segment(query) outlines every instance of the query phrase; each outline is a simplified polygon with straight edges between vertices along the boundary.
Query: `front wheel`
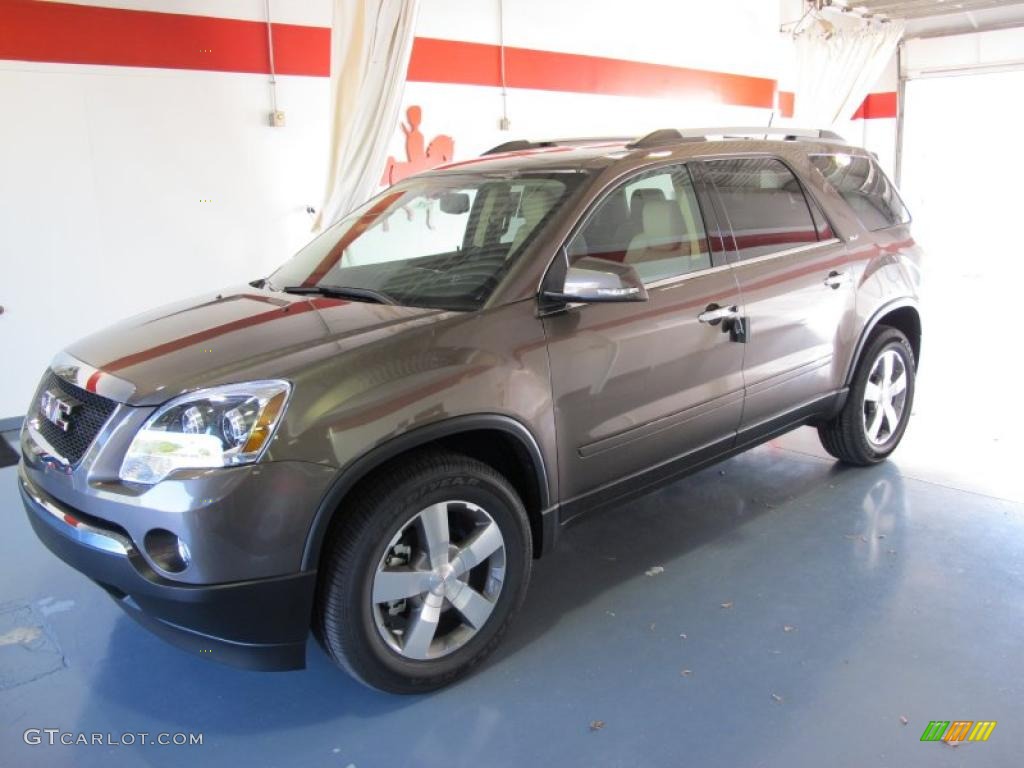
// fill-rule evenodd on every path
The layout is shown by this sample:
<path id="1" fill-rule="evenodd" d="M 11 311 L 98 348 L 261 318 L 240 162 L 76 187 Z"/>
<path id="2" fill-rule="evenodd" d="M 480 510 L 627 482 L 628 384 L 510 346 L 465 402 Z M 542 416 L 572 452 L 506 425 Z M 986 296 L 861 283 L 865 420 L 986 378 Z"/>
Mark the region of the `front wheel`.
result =
<path id="1" fill-rule="evenodd" d="M 846 463 L 863 466 L 880 462 L 887 458 L 897 447 L 907 427 L 914 397 L 916 371 L 913 350 L 906 336 L 896 328 L 883 327 L 875 332 L 865 349 L 858 364 L 847 400 L 842 410 L 833 420 L 817 428 L 823 446 L 831 455 Z"/>
<path id="2" fill-rule="evenodd" d="M 360 492 L 329 535 L 320 573 L 314 631 L 322 646 L 336 662 L 368 686 L 399 693 L 425 692 L 448 684 L 473 668 L 495 648 L 525 596 L 533 554 L 529 525 L 524 506 L 507 480 L 490 466 L 460 454 L 428 450 L 376 474 Z"/>

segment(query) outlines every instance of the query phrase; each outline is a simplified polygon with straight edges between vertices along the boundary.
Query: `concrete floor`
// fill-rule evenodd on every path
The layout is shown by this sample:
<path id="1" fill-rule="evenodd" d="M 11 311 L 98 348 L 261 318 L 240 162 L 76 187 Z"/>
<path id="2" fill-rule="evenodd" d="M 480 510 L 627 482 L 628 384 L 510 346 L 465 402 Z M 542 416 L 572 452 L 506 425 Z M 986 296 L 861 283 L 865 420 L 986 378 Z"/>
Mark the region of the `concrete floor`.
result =
<path id="1" fill-rule="evenodd" d="M 27 526 L 16 495 L 13 468 L 0 470 L 0 611 L 19 626 L 41 625 L 45 633 L 27 646 L 0 639 L 0 765 L 216 765 L 243 760 L 256 765 L 419 766 L 626 765 L 765 765 L 935 766 L 1016 764 L 1024 743 L 1024 660 L 1019 637 L 1024 617 L 1024 504 L 907 477 L 895 462 L 867 470 L 847 470 L 807 453 L 802 435 L 794 435 L 699 474 L 626 509 L 610 511 L 567 532 L 555 557 L 539 562 L 525 609 L 494 659 L 476 675 L 448 690 L 424 697 L 394 697 L 365 690 L 334 669 L 312 643 L 310 668 L 300 673 L 264 674 L 236 671 L 179 652 L 137 627 L 97 588 L 46 553 Z M 21 733 L 32 727 L 92 732 L 203 731 L 202 747 L 26 746 Z M 952 747 L 918 741 L 928 720 L 989 719 L 1000 721 L 989 742 Z M 644 575 L 654 565 L 664 573 Z"/>
<path id="2" fill-rule="evenodd" d="M 962 364 L 960 343 L 987 344 L 937 316 L 922 374 L 912 428 L 893 461 L 867 470 L 841 469 L 824 457 L 811 430 L 801 430 L 619 510 L 608 511 L 566 533 L 555 556 L 538 563 L 526 606 L 497 655 L 474 676 L 447 690 L 424 697 L 395 697 L 366 690 L 332 667 L 313 642 L 306 672 L 276 674 L 246 673 L 186 655 L 138 628 L 97 588 L 49 554 L 35 539 L 19 505 L 13 467 L 0 473 L 0 765 L 189 765 L 465 766 L 546 765 L 899 766 L 1018 765 L 1024 744 L 1024 487 L 1018 462 L 1024 453 L 1020 416 L 1004 409 L 1019 378 L 1006 354 L 986 357 L 986 366 L 1001 366 L 967 419 L 957 408 L 980 367 Z M 203 746 L 27 746 L 21 736 L 28 727 L 90 732 L 203 732 Z M 956 746 L 918 741 L 929 720 L 998 720 L 990 741 Z"/>

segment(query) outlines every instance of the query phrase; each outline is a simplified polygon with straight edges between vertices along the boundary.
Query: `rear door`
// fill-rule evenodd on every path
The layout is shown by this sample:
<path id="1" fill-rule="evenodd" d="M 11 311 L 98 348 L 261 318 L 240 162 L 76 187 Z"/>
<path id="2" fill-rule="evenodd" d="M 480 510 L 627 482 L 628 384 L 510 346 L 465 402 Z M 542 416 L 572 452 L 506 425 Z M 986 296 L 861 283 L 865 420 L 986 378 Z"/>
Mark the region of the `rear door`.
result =
<path id="1" fill-rule="evenodd" d="M 740 299 L 732 269 L 725 263 L 725 252 L 712 252 L 690 173 L 685 165 L 672 165 L 640 173 L 612 189 L 588 216 L 567 246 L 569 263 L 584 256 L 628 263 L 638 271 L 650 295 L 647 302 L 578 304 L 543 319 L 549 350 L 558 440 L 560 483 L 569 518 L 575 513 L 571 503 L 600 488 L 603 502 L 620 495 L 609 487 L 626 478 L 635 481 L 617 486 L 625 492 L 659 479 L 645 470 L 660 466 L 659 472 L 670 474 L 684 457 L 730 446 L 739 423 L 742 404 L 742 344 L 731 341 L 720 321 L 713 324 L 698 319 L 710 306 L 735 307 Z"/>
<path id="2" fill-rule="evenodd" d="M 852 309 L 854 293 L 845 245 L 833 235 L 825 217 L 787 165 L 778 158 L 762 156 L 709 160 L 702 163 L 703 172 L 715 191 L 716 202 L 730 231 L 733 266 L 739 285 L 747 331 L 744 368 L 746 394 L 740 430 L 755 430 L 775 418 L 812 404 L 840 387 L 841 373 L 834 356 L 843 315 Z"/>

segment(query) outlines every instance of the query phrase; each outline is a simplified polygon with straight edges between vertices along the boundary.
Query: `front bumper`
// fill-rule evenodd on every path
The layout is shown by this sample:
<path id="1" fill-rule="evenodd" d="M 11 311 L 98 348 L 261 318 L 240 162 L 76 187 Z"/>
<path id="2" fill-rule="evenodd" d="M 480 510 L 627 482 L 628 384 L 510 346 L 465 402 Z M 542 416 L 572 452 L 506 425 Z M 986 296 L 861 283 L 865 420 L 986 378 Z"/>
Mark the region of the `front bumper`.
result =
<path id="1" fill-rule="evenodd" d="M 264 670 L 303 669 L 315 587 L 315 571 L 268 578 L 209 585 L 188 584 L 167 579 L 153 570 L 124 530 L 65 505 L 31 482 L 22 465 L 19 469 L 19 487 L 28 517 L 37 535 L 54 554 L 104 588 L 133 619 L 175 645 L 209 658 L 244 668 Z"/>

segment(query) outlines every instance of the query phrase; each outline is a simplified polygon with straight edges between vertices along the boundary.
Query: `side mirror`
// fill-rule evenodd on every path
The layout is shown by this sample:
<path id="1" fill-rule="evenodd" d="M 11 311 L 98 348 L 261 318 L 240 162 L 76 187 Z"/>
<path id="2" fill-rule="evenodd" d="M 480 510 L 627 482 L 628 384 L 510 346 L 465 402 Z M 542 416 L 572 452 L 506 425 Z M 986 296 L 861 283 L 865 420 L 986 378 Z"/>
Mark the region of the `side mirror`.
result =
<path id="1" fill-rule="evenodd" d="M 440 197 L 440 207 L 441 211 L 447 214 L 459 215 L 467 213 L 470 209 L 470 198 L 467 193 L 451 192 L 445 192 Z"/>
<path id="2" fill-rule="evenodd" d="M 574 302 L 589 303 L 628 302 L 648 301 L 648 294 L 637 271 L 629 264 L 587 256 L 579 259 L 567 269 L 563 288 L 559 291 L 545 290 L 542 295 L 546 300 L 568 303 Z"/>

